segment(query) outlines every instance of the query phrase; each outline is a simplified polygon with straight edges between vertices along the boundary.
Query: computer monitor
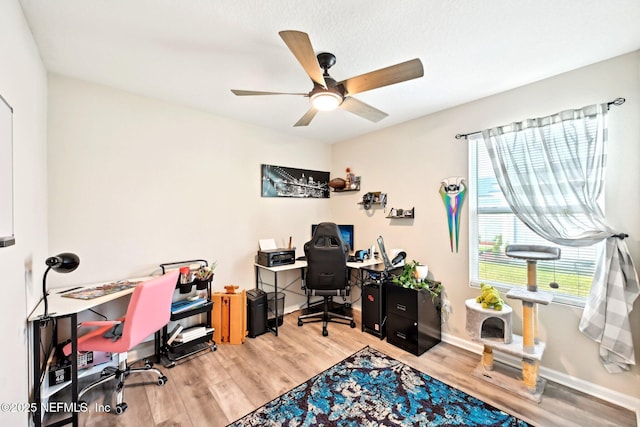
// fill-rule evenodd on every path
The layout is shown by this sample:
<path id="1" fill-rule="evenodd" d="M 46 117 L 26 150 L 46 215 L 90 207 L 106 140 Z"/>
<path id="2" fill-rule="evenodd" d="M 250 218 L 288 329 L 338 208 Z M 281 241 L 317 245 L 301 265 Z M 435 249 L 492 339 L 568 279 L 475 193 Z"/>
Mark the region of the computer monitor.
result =
<path id="1" fill-rule="evenodd" d="M 354 225 L 338 224 L 342 240 L 349 245 L 349 250 L 352 251 L 354 250 Z M 314 235 L 317 225 L 318 224 L 312 224 L 311 233 L 312 237 Z"/>

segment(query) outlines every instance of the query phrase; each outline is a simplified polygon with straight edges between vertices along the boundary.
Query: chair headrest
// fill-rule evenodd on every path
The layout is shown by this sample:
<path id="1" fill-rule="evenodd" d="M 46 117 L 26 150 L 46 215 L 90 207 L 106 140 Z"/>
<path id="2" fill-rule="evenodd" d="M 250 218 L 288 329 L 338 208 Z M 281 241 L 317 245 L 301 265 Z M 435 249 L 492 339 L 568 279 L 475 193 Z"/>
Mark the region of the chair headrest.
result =
<path id="1" fill-rule="evenodd" d="M 341 236 L 339 228 L 337 224 L 329 222 L 325 222 L 318 224 L 314 232 L 314 237 L 323 235 L 328 236 Z"/>

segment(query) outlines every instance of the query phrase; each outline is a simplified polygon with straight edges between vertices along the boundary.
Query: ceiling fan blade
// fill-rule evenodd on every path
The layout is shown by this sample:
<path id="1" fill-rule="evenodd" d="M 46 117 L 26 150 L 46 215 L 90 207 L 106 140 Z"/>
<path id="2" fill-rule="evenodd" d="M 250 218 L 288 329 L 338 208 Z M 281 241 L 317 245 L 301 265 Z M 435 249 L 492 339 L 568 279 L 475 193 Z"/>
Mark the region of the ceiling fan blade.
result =
<path id="1" fill-rule="evenodd" d="M 294 127 L 305 126 L 309 125 L 312 119 L 314 118 L 318 111 L 316 108 L 312 107 L 298 120 L 294 126 Z"/>
<path id="2" fill-rule="evenodd" d="M 231 89 L 231 92 L 238 96 L 242 96 L 265 95 L 297 95 L 308 96 L 308 94 L 306 93 L 293 93 L 273 92 L 255 91 L 243 90 L 239 90 Z"/>
<path id="3" fill-rule="evenodd" d="M 373 122 L 377 122 L 383 119 L 388 116 L 388 114 L 373 107 L 363 102 L 352 97 L 345 97 L 345 98 L 340 106 L 340 108 L 350 112 Z"/>
<path id="4" fill-rule="evenodd" d="M 401 63 L 344 80 L 339 83 L 345 86 L 346 94 L 351 95 L 397 83 L 421 77 L 425 74 L 421 60 L 417 58 L 412 60 Z"/>
<path id="5" fill-rule="evenodd" d="M 318 63 L 317 58 L 307 34 L 303 32 L 290 30 L 279 32 L 280 36 L 299 62 L 311 80 L 325 88 L 326 88 L 326 83 L 323 76 L 323 72 Z"/>

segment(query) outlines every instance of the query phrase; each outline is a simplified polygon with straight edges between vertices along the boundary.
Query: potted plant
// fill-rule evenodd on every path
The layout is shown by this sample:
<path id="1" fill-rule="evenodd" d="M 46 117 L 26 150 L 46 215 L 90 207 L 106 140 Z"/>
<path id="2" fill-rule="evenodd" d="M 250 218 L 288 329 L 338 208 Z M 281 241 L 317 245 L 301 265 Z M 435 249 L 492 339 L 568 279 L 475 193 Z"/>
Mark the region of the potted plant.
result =
<path id="1" fill-rule="evenodd" d="M 208 285 L 212 282 L 212 279 L 214 274 L 214 270 L 216 266 L 216 262 L 214 262 L 210 265 L 203 265 L 195 271 L 194 275 L 196 284 L 196 289 L 200 290 L 207 289 Z"/>
<path id="2" fill-rule="evenodd" d="M 420 265 L 417 261 L 413 260 L 413 261 L 404 265 L 402 273 L 392 279 L 392 282 L 405 288 L 414 289 L 419 291 L 424 290 L 428 291 L 431 295 L 434 301 L 440 294 L 442 290 L 442 286 L 441 282 L 436 281 L 426 278 L 428 270 L 426 266 Z"/>

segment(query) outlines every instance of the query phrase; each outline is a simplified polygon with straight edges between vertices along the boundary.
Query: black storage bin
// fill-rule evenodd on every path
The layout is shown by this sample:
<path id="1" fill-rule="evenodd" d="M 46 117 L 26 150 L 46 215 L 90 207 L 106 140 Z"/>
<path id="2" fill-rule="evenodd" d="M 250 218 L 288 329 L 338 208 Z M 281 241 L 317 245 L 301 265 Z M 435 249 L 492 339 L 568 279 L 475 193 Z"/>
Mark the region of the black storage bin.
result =
<path id="1" fill-rule="evenodd" d="M 267 292 L 268 310 L 268 324 L 270 327 L 274 327 L 276 322 L 275 316 L 276 304 L 277 303 L 278 319 L 277 319 L 279 327 L 283 324 L 284 309 L 285 299 L 285 295 L 282 291 L 277 293 L 277 302 L 276 301 L 276 292 Z"/>
<path id="2" fill-rule="evenodd" d="M 252 338 L 267 332 L 267 300 L 266 293 L 260 289 L 251 289 L 246 292 L 247 300 L 247 322 L 248 336 Z"/>

